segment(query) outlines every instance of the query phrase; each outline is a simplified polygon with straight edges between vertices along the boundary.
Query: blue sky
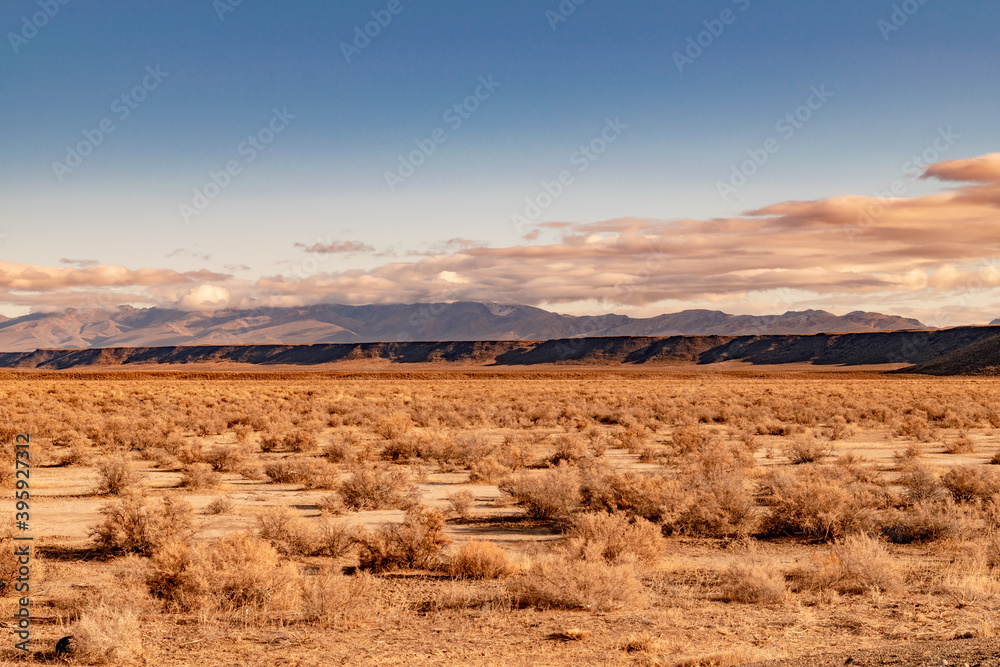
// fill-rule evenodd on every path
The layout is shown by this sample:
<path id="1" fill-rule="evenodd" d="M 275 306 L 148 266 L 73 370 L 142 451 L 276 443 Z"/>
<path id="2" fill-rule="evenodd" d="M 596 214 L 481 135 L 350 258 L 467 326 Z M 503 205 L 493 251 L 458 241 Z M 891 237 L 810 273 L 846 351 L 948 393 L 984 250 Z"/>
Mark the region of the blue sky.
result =
<path id="1" fill-rule="evenodd" d="M 932 148 L 942 131 L 951 138 L 935 161 L 964 160 L 993 153 L 1000 140 L 995 72 L 1000 70 L 1000 8 L 994 2 L 733 0 L 611 3 L 605 0 L 481 3 L 408 0 L 310 2 L 10 0 L 0 8 L 0 129 L 0 210 L 1 312 L 8 315 L 84 302 L 197 307 L 259 303 L 398 301 L 468 297 L 526 301 L 563 311 L 661 312 L 708 305 L 732 312 L 756 312 L 812 305 L 833 310 L 884 310 L 961 321 L 983 317 L 993 306 L 991 285 L 966 291 L 915 284 L 857 291 L 832 278 L 830 286 L 768 283 L 762 289 L 659 291 L 581 298 L 594 285 L 650 280 L 619 265 L 595 269 L 586 254 L 553 261 L 551 249 L 571 244 L 585 226 L 613 220 L 716 221 L 786 201 L 877 195 L 902 178 L 906 197 L 928 196 L 956 185 L 904 175 L 904 163 Z M 521 247 L 538 247 L 551 276 L 580 275 L 571 285 L 532 272 L 538 290 L 519 293 L 496 276 L 503 266 L 491 265 L 488 281 L 450 239 L 464 239 L 506 253 L 515 285 Z M 979 255 L 960 252 L 943 260 L 960 274 L 985 270 L 996 253 L 978 237 Z M 735 191 L 720 194 L 720 185 L 771 139 L 776 148 Z M 421 144 L 435 147 L 407 177 L 390 188 L 387 176 Z M 188 215 L 214 174 L 227 183 L 202 211 Z M 380 16 L 386 24 L 345 58 L 345 45 Z M 99 136 L 92 152 L 67 171 L 67 151 Z M 675 258 L 660 252 L 644 273 L 671 274 Z M 567 170 L 572 178 L 550 202 L 542 193 Z M 866 277 L 905 274 L 896 265 L 865 268 Z M 942 268 L 911 255 L 912 269 L 932 276 Z M 671 237 L 673 227 L 656 223 L 644 238 Z M 301 289 L 272 289 L 277 278 L 302 281 Z M 245 142 L 254 135 L 274 140 L 251 152 Z M 602 153 L 581 158 L 580 148 L 594 141 Z M 805 122 L 778 124 L 797 110 Z M 620 237 L 627 224 L 598 233 Z M 547 204 L 532 215 L 528 200 Z M 231 162 L 239 173 L 220 177 Z"/>

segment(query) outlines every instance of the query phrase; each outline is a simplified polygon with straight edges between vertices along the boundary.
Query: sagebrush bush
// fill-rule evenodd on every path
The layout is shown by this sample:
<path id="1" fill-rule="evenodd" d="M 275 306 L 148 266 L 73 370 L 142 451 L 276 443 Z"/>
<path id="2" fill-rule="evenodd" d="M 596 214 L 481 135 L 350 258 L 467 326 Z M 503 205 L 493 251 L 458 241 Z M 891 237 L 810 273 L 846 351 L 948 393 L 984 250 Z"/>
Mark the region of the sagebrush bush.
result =
<path id="1" fill-rule="evenodd" d="M 957 503 L 987 503 L 1000 493 L 1000 476 L 987 468 L 975 468 L 968 466 L 957 466 L 948 470 L 941 478 L 941 482 Z"/>
<path id="2" fill-rule="evenodd" d="M 595 555 L 612 563 L 636 561 L 648 565 L 655 563 L 663 552 L 665 541 L 658 526 L 640 517 L 629 518 L 625 513 L 610 514 L 589 512 L 577 515 L 568 533 L 567 548 L 568 552 L 580 558 L 587 558 Z"/>
<path id="3" fill-rule="evenodd" d="M 523 506 L 529 517 L 547 520 L 568 518 L 578 507 L 581 500 L 580 479 L 578 470 L 563 461 L 558 466 L 534 473 L 521 473 L 502 482 L 498 486 L 501 491 L 511 496 L 519 505 Z"/>
<path id="4" fill-rule="evenodd" d="M 798 438 L 784 448 L 784 454 L 793 465 L 818 462 L 831 455 L 831 451 L 829 447 L 817 440 L 809 438 Z"/>
<path id="5" fill-rule="evenodd" d="M 372 465 L 361 465 L 354 468 L 349 477 L 337 487 L 345 505 L 352 510 L 374 510 L 404 508 L 413 503 L 416 491 L 406 471 L 395 467 Z"/>
<path id="6" fill-rule="evenodd" d="M 97 464 L 97 485 L 94 492 L 99 495 L 121 495 L 136 491 L 142 484 L 145 478 L 143 474 L 135 470 L 124 457 L 117 456 L 103 459 Z"/>
<path id="7" fill-rule="evenodd" d="M 791 573 L 791 577 L 798 590 L 824 590 L 831 589 L 841 593 L 863 593 L 874 589 L 882 591 L 893 591 L 901 586 L 903 579 L 901 567 L 884 543 L 869 535 L 861 534 L 852 534 L 831 546 L 828 552 L 812 555 L 809 566 Z"/>
<path id="8" fill-rule="evenodd" d="M 289 484 L 303 484 L 306 488 L 317 489 L 332 489 L 337 487 L 339 483 L 339 472 L 334 465 L 322 459 L 286 457 L 264 464 L 263 473 L 276 483 Z"/>
<path id="9" fill-rule="evenodd" d="M 513 570 L 513 566 L 505 550 L 501 547 L 491 542 L 474 540 L 467 540 L 452 557 L 448 565 L 448 572 L 453 578 L 468 579 L 495 579 L 510 574 Z"/>
<path id="10" fill-rule="evenodd" d="M 944 451 L 949 454 L 975 453 L 976 449 L 975 443 L 967 432 L 963 432 L 951 440 L 945 442 Z"/>
<path id="11" fill-rule="evenodd" d="M 72 635 L 75 644 L 73 658 L 91 664 L 132 664 L 143 660 L 144 653 L 142 631 L 142 621 L 138 613 L 127 607 L 101 602 L 88 605 L 82 612 L 79 619 L 72 627 Z"/>
<path id="12" fill-rule="evenodd" d="M 905 544 L 936 541 L 958 535 L 965 530 L 967 518 L 950 500 L 946 502 L 935 502 L 927 501 L 916 503 L 905 511 L 895 510 L 882 520 L 881 534 L 892 543 Z"/>
<path id="13" fill-rule="evenodd" d="M 270 509 L 258 515 L 259 537 L 268 541 L 282 554 L 289 555 L 341 557 L 352 549 L 356 540 L 357 528 L 324 515 L 315 521 L 301 517 L 285 506 Z"/>
<path id="14" fill-rule="evenodd" d="M 602 559 L 582 561 L 567 555 L 541 558 L 533 562 L 525 573 L 513 579 L 510 586 L 516 605 L 544 609 L 573 609 L 602 612 L 624 609 L 632 610 L 644 606 L 645 594 L 636 564 L 611 564 Z"/>
<path id="15" fill-rule="evenodd" d="M 302 617 L 306 622 L 326 627 L 334 627 L 341 620 L 367 617 L 371 617 L 375 611 L 376 601 L 382 585 L 379 579 L 369 573 L 362 571 L 350 576 L 345 576 L 332 567 L 325 567 L 318 574 L 300 577 L 302 604 Z"/>
<path id="16" fill-rule="evenodd" d="M 181 479 L 181 486 L 187 488 L 197 490 L 214 488 L 220 485 L 222 481 L 222 475 L 214 470 L 212 466 L 208 463 L 196 463 L 187 465 Z"/>
<path id="17" fill-rule="evenodd" d="M 877 511 L 883 508 L 885 497 L 879 493 L 879 489 L 855 482 L 837 473 L 837 469 L 820 469 L 812 465 L 804 465 L 790 472 L 782 471 L 774 474 L 764 487 L 768 510 L 763 519 L 761 530 L 765 536 L 792 535 L 814 539 L 827 540 L 842 536 L 848 533 L 873 529 L 876 523 Z"/>
<path id="18" fill-rule="evenodd" d="M 254 623 L 294 609 L 298 606 L 300 591 L 299 572 L 267 542 L 247 533 L 227 535 L 215 541 L 197 545 L 173 541 L 166 543 L 152 560 L 153 569 L 147 581 L 151 593 L 164 600 L 172 608 L 182 610 L 206 610 L 225 614 L 234 619 Z"/>
<path id="19" fill-rule="evenodd" d="M 449 502 L 456 513 L 463 519 L 469 519 L 472 513 L 472 507 L 475 500 L 474 494 L 469 489 L 464 489 L 448 494 L 446 498 Z"/>
<path id="20" fill-rule="evenodd" d="M 433 569 L 437 563 L 437 557 L 441 550 L 451 540 L 444 535 L 445 517 L 439 512 L 418 505 L 407 510 L 403 522 L 399 524 L 385 524 L 374 530 L 359 532 L 357 539 L 360 546 L 359 567 L 376 573 L 388 570 L 399 569 Z"/>
<path id="21" fill-rule="evenodd" d="M 104 519 L 89 531 L 100 549 L 116 553 L 133 553 L 145 556 L 153 555 L 161 545 L 171 541 L 183 542 L 189 540 L 195 531 L 192 507 L 188 502 L 167 497 L 156 500 L 150 500 L 138 494 L 131 494 L 104 506 L 101 510 Z"/>
<path id="22" fill-rule="evenodd" d="M 719 600 L 752 604 L 774 604 L 786 601 L 788 594 L 787 587 L 783 574 L 772 561 L 766 560 L 757 555 L 749 554 L 732 561 L 723 573 L 719 588 Z"/>

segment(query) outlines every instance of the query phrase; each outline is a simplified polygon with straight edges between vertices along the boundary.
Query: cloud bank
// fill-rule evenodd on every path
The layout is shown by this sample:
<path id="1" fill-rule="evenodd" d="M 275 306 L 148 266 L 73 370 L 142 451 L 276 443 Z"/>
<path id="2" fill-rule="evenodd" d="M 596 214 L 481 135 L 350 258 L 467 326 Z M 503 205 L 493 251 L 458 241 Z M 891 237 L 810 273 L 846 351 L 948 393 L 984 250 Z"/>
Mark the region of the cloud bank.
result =
<path id="1" fill-rule="evenodd" d="M 593 223 L 546 222 L 527 237 L 532 243 L 498 248 L 453 239 L 434 248 L 441 251 L 412 261 L 391 262 L 367 269 L 327 270 L 321 255 L 372 252 L 372 245 L 350 241 L 303 248 L 321 260 L 301 261 L 284 275 L 269 275 L 250 282 L 210 271 L 178 273 L 167 269 L 129 269 L 117 266 L 40 267 L 0 261 L 0 301 L 52 306 L 64 299 L 67 307 L 82 297 L 189 308 L 259 305 L 289 305 L 327 302 L 356 304 L 453 300 L 482 300 L 536 304 L 562 304 L 587 301 L 616 306 L 649 307 L 661 302 L 740 302 L 756 294 L 788 289 L 811 296 L 819 303 L 839 300 L 860 309 L 929 298 L 952 301 L 952 308 L 960 307 L 970 292 L 983 292 L 1000 284 L 1000 153 L 934 164 L 921 176 L 944 184 L 940 192 L 908 198 L 845 196 L 809 201 L 784 201 L 728 218 L 669 220 L 624 218 Z"/>

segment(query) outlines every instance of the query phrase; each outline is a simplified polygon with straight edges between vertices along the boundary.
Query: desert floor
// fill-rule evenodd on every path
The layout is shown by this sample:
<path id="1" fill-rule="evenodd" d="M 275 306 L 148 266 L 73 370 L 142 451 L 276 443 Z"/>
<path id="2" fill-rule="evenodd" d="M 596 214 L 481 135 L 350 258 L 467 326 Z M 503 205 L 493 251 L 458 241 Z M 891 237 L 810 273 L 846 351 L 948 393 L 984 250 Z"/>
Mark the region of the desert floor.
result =
<path id="1" fill-rule="evenodd" d="M 21 656 L 10 633 L 0 655 L 6 661 L 171 665 L 467 664 L 726 665 L 785 659 L 786 664 L 1000 664 L 996 641 L 1000 616 L 1000 379 L 904 377 L 857 370 L 785 372 L 737 367 L 723 370 L 645 370 L 415 371 L 6 373 L 0 376 L 0 433 L 10 468 L 0 476 L 13 517 L 15 435 L 30 433 L 30 529 L 10 528 L 4 537 L 2 614 L 10 631 L 17 607 L 13 535 L 33 536 L 31 655 Z M 72 655 L 55 656 L 55 641 L 70 634 L 76 639 Z"/>

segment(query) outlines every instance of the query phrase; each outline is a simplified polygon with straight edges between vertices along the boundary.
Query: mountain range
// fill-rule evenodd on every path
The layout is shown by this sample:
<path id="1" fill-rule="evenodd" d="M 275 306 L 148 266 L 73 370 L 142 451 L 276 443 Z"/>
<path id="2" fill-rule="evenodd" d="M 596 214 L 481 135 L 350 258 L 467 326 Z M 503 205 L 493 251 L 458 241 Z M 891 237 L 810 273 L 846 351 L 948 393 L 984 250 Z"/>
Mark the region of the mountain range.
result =
<path id="1" fill-rule="evenodd" d="M 575 316 L 559 314 L 531 306 L 473 302 L 355 306 L 335 305 L 198 312 L 162 308 L 70 309 L 60 312 L 35 313 L 15 318 L 0 317 L 0 352 L 20 352 L 41 349 L 71 349 L 200 345 L 236 345 L 394 342 L 417 341 L 538 341 L 587 337 L 707 335 L 741 336 L 779 334 L 801 334 L 929 329 L 916 319 L 858 311 L 839 316 L 820 310 L 791 311 L 780 315 L 733 315 L 711 310 L 690 310 L 641 319 L 622 315 Z"/>

